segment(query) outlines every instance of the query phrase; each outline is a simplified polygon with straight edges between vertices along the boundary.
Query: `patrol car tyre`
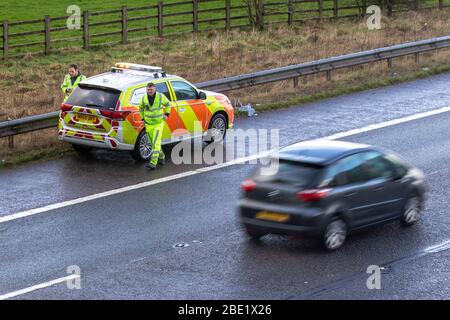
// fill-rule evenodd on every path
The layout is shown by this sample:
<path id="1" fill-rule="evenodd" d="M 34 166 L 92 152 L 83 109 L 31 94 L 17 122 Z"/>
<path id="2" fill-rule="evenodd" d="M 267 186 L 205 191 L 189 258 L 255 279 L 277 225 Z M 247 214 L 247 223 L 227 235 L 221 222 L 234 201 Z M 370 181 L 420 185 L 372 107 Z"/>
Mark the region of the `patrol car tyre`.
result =
<path id="1" fill-rule="evenodd" d="M 148 137 L 146 133 L 145 129 L 140 132 L 140 133 L 136 141 L 135 147 L 134 148 L 131 152 L 131 156 L 137 161 L 147 161 L 150 159 L 151 155 L 152 148 L 148 141 Z"/>
<path id="2" fill-rule="evenodd" d="M 220 142 L 223 141 L 226 135 L 227 125 L 227 121 L 224 115 L 222 114 L 217 114 L 215 115 L 214 115 L 210 122 L 207 134 L 205 140 L 206 143 Z"/>
<path id="3" fill-rule="evenodd" d="M 76 144 L 72 144 L 73 149 L 78 153 L 78 154 L 83 155 L 89 154 L 92 148 L 87 146 Z"/>

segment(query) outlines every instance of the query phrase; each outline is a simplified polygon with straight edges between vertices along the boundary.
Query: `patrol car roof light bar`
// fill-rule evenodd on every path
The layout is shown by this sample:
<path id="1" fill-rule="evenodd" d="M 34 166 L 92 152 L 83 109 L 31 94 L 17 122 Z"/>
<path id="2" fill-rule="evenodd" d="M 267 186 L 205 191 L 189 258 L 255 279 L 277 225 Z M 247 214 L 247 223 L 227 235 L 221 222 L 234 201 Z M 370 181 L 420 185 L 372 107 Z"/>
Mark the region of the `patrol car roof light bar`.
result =
<path id="1" fill-rule="evenodd" d="M 115 64 L 115 68 L 132 70 L 148 72 L 153 73 L 157 72 L 158 73 L 164 73 L 163 69 L 160 67 L 155 66 L 139 65 L 141 64 L 125 63 L 121 62 Z"/>

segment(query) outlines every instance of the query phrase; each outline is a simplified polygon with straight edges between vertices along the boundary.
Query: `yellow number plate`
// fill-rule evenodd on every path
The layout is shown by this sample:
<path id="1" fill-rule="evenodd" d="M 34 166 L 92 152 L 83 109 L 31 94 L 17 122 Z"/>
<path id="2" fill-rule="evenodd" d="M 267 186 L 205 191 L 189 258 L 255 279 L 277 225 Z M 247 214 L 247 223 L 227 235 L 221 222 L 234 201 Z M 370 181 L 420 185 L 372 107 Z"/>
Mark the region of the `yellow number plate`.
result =
<path id="1" fill-rule="evenodd" d="M 95 123 L 97 121 L 97 117 L 93 116 L 86 115 L 82 114 L 78 114 L 75 116 L 75 120 L 77 121 L 81 121 L 80 120 L 84 122 Z"/>
<path id="2" fill-rule="evenodd" d="M 289 220 L 289 215 L 287 214 L 276 213 L 264 211 L 263 211 L 256 213 L 256 217 L 257 219 L 268 220 L 278 222 L 285 222 Z"/>

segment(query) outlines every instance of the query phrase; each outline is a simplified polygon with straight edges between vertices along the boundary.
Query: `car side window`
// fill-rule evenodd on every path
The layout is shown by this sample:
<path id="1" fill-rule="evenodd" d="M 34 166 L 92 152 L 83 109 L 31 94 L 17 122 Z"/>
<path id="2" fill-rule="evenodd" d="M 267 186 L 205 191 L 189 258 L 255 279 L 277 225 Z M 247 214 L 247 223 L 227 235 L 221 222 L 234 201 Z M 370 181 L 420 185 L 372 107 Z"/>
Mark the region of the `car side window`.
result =
<path id="1" fill-rule="evenodd" d="M 323 181 L 320 185 L 331 187 L 342 186 L 348 184 L 362 182 L 364 181 L 364 177 L 362 173 L 362 169 L 363 161 L 359 154 L 355 154 L 342 159 L 338 161 L 332 165 L 328 168 Z"/>
<path id="2" fill-rule="evenodd" d="M 130 99 L 130 104 L 133 105 L 139 105 L 142 98 L 146 92 L 146 87 L 143 87 L 135 89 Z M 157 92 L 163 93 L 170 101 L 171 99 L 167 85 L 165 82 L 161 82 L 163 83 L 157 83 L 156 86 Z"/>
<path id="3" fill-rule="evenodd" d="M 187 83 L 182 81 L 172 81 L 172 86 L 174 90 L 176 97 L 177 100 L 193 100 L 198 99 L 198 95 L 197 90 Z"/>
<path id="4" fill-rule="evenodd" d="M 390 162 L 385 159 L 383 154 L 379 152 L 373 151 L 365 152 L 361 155 L 364 160 L 363 170 L 367 180 L 382 178 L 388 178 L 394 175 L 394 169 Z"/>
<path id="5" fill-rule="evenodd" d="M 146 87 L 140 87 L 142 88 L 135 89 L 130 100 L 130 104 L 133 105 L 139 105 L 142 98 L 146 91 Z"/>

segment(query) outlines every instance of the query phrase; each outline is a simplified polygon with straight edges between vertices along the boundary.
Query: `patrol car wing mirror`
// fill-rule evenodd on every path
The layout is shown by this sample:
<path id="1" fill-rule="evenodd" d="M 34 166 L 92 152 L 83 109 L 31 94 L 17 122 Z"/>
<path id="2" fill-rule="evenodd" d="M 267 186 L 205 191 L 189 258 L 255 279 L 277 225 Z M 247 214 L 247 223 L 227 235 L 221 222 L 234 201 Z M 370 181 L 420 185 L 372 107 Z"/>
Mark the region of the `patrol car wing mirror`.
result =
<path id="1" fill-rule="evenodd" d="M 204 100 L 208 97 L 206 95 L 202 90 L 201 92 L 200 90 L 198 95 L 200 99 Z"/>

